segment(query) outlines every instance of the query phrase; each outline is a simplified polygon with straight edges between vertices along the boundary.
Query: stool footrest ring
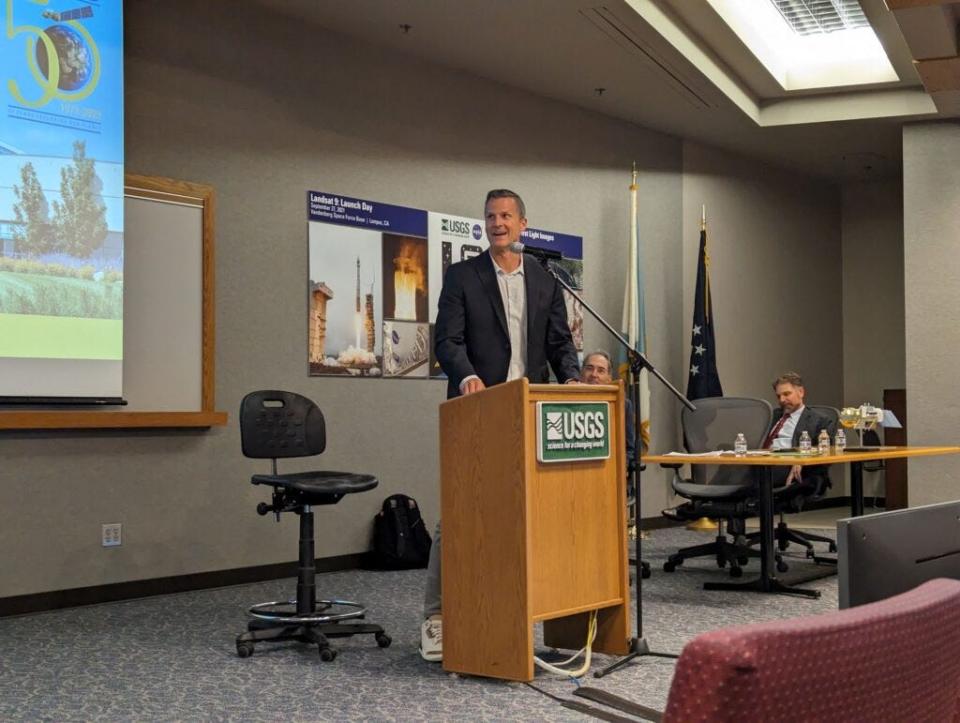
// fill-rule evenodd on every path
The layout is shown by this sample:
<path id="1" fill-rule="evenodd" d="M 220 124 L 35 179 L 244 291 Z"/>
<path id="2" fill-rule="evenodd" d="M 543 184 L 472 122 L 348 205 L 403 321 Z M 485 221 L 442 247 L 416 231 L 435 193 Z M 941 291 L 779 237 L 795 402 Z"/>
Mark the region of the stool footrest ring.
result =
<path id="1" fill-rule="evenodd" d="M 249 610 L 250 615 L 257 619 L 278 622 L 282 624 L 314 624 L 331 623 L 364 617 L 367 609 L 359 603 L 340 600 L 316 600 L 316 605 L 325 611 L 335 607 L 345 609 L 341 612 L 334 612 L 328 613 L 319 611 L 308 615 L 298 615 L 296 611 L 297 600 L 275 601 L 262 603 L 252 606 Z"/>

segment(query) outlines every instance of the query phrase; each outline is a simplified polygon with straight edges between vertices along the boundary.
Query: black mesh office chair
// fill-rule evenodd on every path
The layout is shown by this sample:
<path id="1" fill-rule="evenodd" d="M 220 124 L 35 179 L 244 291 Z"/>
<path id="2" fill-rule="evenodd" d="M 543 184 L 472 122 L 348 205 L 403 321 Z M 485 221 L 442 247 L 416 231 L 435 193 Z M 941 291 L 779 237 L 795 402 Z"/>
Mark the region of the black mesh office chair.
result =
<path id="1" fill-rule="evenodd" d="M 789 487 L 774 488 L 774 510 L 780 516 L 774 535 L 779 551 L 785 551 L 791 543 L 799 544 L 805 548 L 806 557 L 815 558 L 814 542 L 826 543 L 829 552 L 837 552 L 836 542 L 831 538 L 825 536 L 799 530 L 790 529 L 786 523 L 785 514 L 801 512 L 805 503 L 822 499 L 831 486 L 828 466 L 813 475 L 812 485 L 794 489 Z M 832 444 L 839 420 L 839 412 L 836 408 L 829 406 L 808 405 L 810 409 L 829 419 L 830 423 L 828 430 Z M 750 544 L 759 544 L 760 533 L 752 533 L 749 537 Z M 815 447 L 818 440 L 811 440 Z"/>
<path id="2" fill-rule="evenodd" d="M 687 559 L 703 556 L 715 556 L 719 568 L 729 565 L 731 577 L 739 577 L 749 557 L 758 557 L 758 552 L 750 548 L 746 538 L 744 520 L 756 513 L 756 489 L 751 468 L 744 466 L 691 465 L 691 480 L 684 480 L 679 475 L 680 465 L 663 465 L 674 469 L 673 489 L 679 495 L 689 500 L 690 505 L 682 505 L 676 510 L 679 517 L 692 520 L 707 517 L 718 520 L 718 534 L 713 542 L 681 549 L 669 557 L 664 566 L 665 572 L 672 572 Z M 682 410 L 681 419 L 686 449 L 691 453 L 733 449 L 733 443 L 738 433 L 744 433 L 749 449 L 760 448 L 772 420 L 772 407 L 766 400 L 753 398 L 715 397 L 695 400 L 697 411 Z"/>
<path id="3" fill-rule="evenodd" d="M 245 457 L 271 460 L 273 473 L 252 475 L 251 482 L 256 485 L 265 484 L 273 487 L 272 504 L 261 503 L 256 507 L 259 514 L 275 513 L 278 521 L 281 513 L 293 512 L 300 517 L 299 568 L 296 600 L 259 603 L 249 609 L 253 619 L 248 625 L 248 631 L 236 637 L 236 648 L 240 658 L 252 655 L 255 643 L 294 640 L 317 645 L 322 661 L 333 661 L 337 651 L 330 647 L 328 638 L 343 637 L 359 634 L 372 634 L 380 647 L 388 647 L 392 640 L 379 625 L 354 622 L 365 617 L 365 609 L 358 603 L 336 600 L 316 600 L 313 505 L 334 505 L 346 494 L 368 491 L 377 486 L 378 480 L 370 475 L 328 471 L 314 471 L 277 474 L 277 459 L 318 455 L 324 452 L 326 443 L 325 420 L 319 408 L 310 400 L 298 394 L 283 391 L 265 390 L 248 394 L 241 402 L 240 419 L 242 450 Z"/>

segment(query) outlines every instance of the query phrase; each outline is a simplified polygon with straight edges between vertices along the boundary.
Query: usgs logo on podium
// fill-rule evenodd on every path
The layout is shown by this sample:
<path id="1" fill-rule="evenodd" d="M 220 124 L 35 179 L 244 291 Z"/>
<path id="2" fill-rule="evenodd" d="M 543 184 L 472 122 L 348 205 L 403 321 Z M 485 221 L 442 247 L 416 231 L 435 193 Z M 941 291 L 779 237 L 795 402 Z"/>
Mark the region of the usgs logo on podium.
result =
<path id="1" fill-rule="evenodd" d="M 605 459 L 610 456 L 610 405 L 606 402 L 537 402 L 537 429 L 538 461 L 546 463 Z"/>

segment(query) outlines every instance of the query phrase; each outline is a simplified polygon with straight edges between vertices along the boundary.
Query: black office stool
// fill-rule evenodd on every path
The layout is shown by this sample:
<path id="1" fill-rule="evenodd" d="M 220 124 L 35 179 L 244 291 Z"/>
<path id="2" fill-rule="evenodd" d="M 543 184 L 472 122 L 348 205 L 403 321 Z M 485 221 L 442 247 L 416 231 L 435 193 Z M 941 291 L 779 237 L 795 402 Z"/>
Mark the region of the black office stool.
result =
<path id="1" fill-rule="evenodd" d="M 375 488 L 379 481 L 370 475 L 343 472 L 319 471 L 277 474 L 277 458 L 316 456 L 325 450 L 325 420 L 319 408 L 307 398 L 290 392 L 267 390 L 249 393 L 241 402 L 240 421 L 243 454 L 249 458 L 272 459 L 272 474 L 252 475 L 251 482 L 256 485 L 265 484 L 273 487 L 272 504 L 261 503 L 256 507 L 259 514 L 275 513 L 278 521 L 282 512 L 293 512 L 300 516 L 299 564 L 296 600 L 260 603 L 250 608 L 251 620 L 247 632 L 237 636 L 236 646 L 239 657 L 247 657 L 253 654 L 255 643 L 294 640 L 317 645 L 322 661 L 332 661 L 338 652 L 329 645 L 328 638 L 345 637 L 360 634 L 372 634 L 380 647 L 387 648 L 392 640 L 379 625 L 355 622 L 364 618 L 366 611 L 361 604 L 349 601 L 316 599 L 313 506 L 335 504 L 346 494 L 362 492 Z"/>

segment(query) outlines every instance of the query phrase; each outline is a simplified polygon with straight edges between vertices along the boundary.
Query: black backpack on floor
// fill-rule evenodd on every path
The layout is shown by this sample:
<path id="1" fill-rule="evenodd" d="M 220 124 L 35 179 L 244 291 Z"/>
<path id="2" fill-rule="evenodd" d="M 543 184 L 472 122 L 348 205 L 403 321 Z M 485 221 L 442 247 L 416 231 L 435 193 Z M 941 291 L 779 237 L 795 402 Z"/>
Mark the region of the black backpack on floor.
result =
<path id="1" fill-rule="evenodd" d="M 375 516 L 373 539 L 373 564 L 375 568 L 392 570 L 422 568 L 427 567 L 432 541 L 423 522 L 418 505 L 414 499 L 403 494 L 396 494 L 388 497 L 383 502 L 381 511 Z"/>

